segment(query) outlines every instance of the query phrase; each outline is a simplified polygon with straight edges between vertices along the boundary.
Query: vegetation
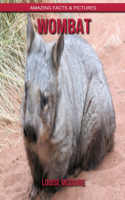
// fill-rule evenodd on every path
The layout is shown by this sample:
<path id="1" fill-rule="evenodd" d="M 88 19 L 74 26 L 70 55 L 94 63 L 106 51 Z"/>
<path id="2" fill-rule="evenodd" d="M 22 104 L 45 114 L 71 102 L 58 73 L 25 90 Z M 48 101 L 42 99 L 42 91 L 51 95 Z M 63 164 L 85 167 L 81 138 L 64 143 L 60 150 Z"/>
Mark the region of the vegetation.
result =
<path id="1" fill-rule="evenodd" d="M 25 60 L 26 50 L 26 14 L 22 13 L 23 14 L 17 13 L 0 13 L 1 22 L 0 27 L 0 92 L 0 120 L 5 121 L 18 121 L 20 120 L 20 116 L 19 114 L 20 110 L 20 106 L 22 95 L 22 90 L 24 83 Z"/>

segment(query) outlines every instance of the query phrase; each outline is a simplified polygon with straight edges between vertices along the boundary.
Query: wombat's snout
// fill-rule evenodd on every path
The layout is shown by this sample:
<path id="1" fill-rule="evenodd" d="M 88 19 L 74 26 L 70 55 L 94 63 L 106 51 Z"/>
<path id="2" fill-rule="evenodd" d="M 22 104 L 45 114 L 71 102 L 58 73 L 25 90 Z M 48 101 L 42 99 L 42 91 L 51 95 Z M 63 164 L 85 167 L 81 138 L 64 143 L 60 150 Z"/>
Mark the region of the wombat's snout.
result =
<path id="1" fill-rule="evenodd" d="M 33 126 L 29 124 L 26 124 L 24 127 L 24 134 L 28 141 L 31 142 L 36 142 L 37 140 L 37 132 Z"/>

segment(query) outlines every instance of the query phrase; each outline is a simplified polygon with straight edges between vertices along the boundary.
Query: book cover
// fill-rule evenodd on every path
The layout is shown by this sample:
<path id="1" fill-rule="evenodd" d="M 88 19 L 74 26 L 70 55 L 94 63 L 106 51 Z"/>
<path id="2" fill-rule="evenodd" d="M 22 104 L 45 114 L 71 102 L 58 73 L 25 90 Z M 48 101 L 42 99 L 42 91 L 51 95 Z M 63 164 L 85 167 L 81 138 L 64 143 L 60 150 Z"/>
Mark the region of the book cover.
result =
<path id="1" fill-rule="evenodd" d="M 34 199 L 38 200 L 43 199 L 63 200 L 100 199 L 118 199 L 122 200 L 125 199 L 125 158 L 125 64 L 125 4 L 123 1 L 111 0 L 110 2 L 105 0 L 101 1 L 67 0 L 48 0 L 44 1 L 40 0 L 1 0 L 0 11 L 0 183 L 0 200 L 6 200 L 10 199 L 13 200 L 17 199 L 21 200 Z M 73 105 L 80 105 L 73 114 L 78 116 L 72 123 L 73 130 L 75 135 L 80 118 L 80 107 L 87 111 L 86 106 L 84 109 L 85 101 L 79 100 L 84 92 L 83 88 L 87 88 L 88 72 L 81 71 L 75 72 L 75 68 L 79 68 L 82 58 L 81 53 L 83 48 L 84 55 L 89 55 L 90 60 L 85 61 L 84 68 L 89 62 L 91 63 L 90 68 L 96 68 L 96 62 L 89 50 L 82 47 L 82 41 L 79 49 L 80 42 L 78 36 L 86 41 L 94 50 L 102 64 L 104 73 L 106 77 L 115 111 L 116 127 L 114 134 L 114 146 L 111 150 L 94 169 L 90 167 L 90 170 L 82 169 L 76 178 L 72 174 L 62 180 L 63 186 L 68 186 L 60 188 L 53 196 L 44 195 L 40 198 L 38 190 L 31 189 L 31 197 L 28 196 L 33 182 L 33 172 L 27 158 L 26 149 L 31 149 L 37 154 L 40 150 L 41 159 L 48 163 L 47 158 L 51 151 L 54 156 L 54 147 L 47 142 L 43 142 L 37 149 L 34 142 L 38 141 L 33 129 L 27 144 L 24 138 L 27 137 L 27 129 L 24 129 L 25 119 L 21 120 L 22 104 L 24 91 L 30 91 L 30 98 L 36 102 L 35 93 L 31 93 L 30 86 L 34 80 L 34 77 L 30 84 L 27 77 L 35 76 L 35 70 L 32 73 L 26 72 L 26 65 L 30 69 L 29 65 L 34 66 L 35 59 L 41 60 L 42 65 L 50 65 L 50 59 L 51 57 L 51 65 L 59 66 L 58 62 L 64 62 L 72 68 L 70 77 L 76 77 L 74 82 L 73 78 L 69 79 L 69 71 L 64 70 L 60 74 L 57 68 L 58 80 L 58 84 L 62 84 L 64 88 L 63 92 L 58 96 L 62 98 L 62 110 L 66 110 L 65 114 L 61 111 L 59 131 L 64 126 L 63 121 L 65 117 L 67 124 L 69 114 Z M 46 109 L 46 114 L 50 108 L 46 106 L 50 99 L 54 109 L 60 111 L 57 107 L 57 102 L 52 95 L 48 97 L 48 93 L 40 93 L 38 100 L 42 106 L 34 111 L 34 107 L 38 103 L 30 104 L 30 114 L 27 114 L 28 110 L 22 114 L 28 116 L 32 122 L 36 120 L 37 126 L 40 127 L 38 119 L 33 116 L 40 116 L 43 126 L 47 117 L 43 118 L 42 109 Z M 96 92 L 100 98 L 98 105 L 100 105 L 102 96 L 104 104 L 98 109 L 103 117 L 103 110 L 106 106 L 106 101 L 110 97 L 101 95 L 105 90 L 105 82 L 102 89 L 98 89 Z M 49 182 L 41 181 L 41 185 L 52 184 L 57 187 L 59 178 L 55 177 Z M 69 37 L 77 39 L 71 39 L 71 45 L 68 46 L 64 39 L 64 46 L 59 39 L 62 34 L 65 38 Z M 50 45 L 45 46 L 45 54 L 40 52 L 42 40 Z M 56 114 L 51 114 L 52 130 L 55 130 L 54 118 L 59 114 L 55 112 Z M 46 82 L 43 89 L 49 81 L 46 77 L 52 77 L 46 73 L 41 80 Z M 29 13 L 29 17 L 32 28 L 27 29 L 28 20 L 27 13 Z M 37 160 L 32 161 L 36 167 L 39 172 Z M 113 124 L 110 120 L 106 122 L 105 127 L 110 126 L 107 124 Z M 34 59 L 29 61 L 27 59 L 34 54 Z M 54 84 L 48 87 L 54 92 Z M 94 148 L 95 152 L 98 144 L 96 140 Z M 104 119 L 107 119 L 110 114 L 110 109 L 109 111 Z M 69 95 L 63 103 L 63 96 Z M 72 154 L 73 145 L 75 146 L 76 139 L 73 144 L 70 153 Z M 73 156 L 79 157 L 77 150 Z M 62 168 L 65 168 L 65 162 L 62 162 Z M 31 136 L 34 143 L 30 144 Z M 64 53 L 63 48 L 70 53 Z M 83 79 L 79 77 L 84 73 Z M 92 104 L 89 100 L 88 107 Z M 49 168 L 54 167 L 49 163 Z M 76 48 L 78 57 L 75 55 Z M 81 138 L 80 137 L 79 144 L 76 148 L 80 145 Z M 94 84 L 92 86 L 94 91 L 95 89 Z M 78 96 L 75 94 L 78 89 Z M 46 131 L 49 132 L 49 125 Z M 42 176 L 37 172 L 38 177 Z M 61 75 L 65 79 L 60 79 Z M 36 115 L 31 114 L 36 111 Z M 98 121 L 102 118 L 98 116 Z M 67 171 L 70 167 L 71 159 Z M 49 51 L 52 47 L 52 53 Z M 37 73 L 38 77 L 41 72 Z M 93 63 L 89 61 L 93 59 Z M 37 40 L 31 38 L 38 38 Z M 77 165 L 76 162 L 73 167 Z M 24 110 L 26 109 L 24 104 Z"/>

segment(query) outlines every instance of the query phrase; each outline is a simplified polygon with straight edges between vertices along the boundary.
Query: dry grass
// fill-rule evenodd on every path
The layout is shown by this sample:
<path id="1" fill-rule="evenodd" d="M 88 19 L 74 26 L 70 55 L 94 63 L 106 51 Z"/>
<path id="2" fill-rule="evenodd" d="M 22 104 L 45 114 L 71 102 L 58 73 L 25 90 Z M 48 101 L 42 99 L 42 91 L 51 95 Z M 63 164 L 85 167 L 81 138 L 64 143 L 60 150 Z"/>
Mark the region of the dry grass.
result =
<path id="1" fill-rule="evenodd" d="M 22 90 L 24 82 L 25 61 L 26 47 L 26 14 L 12 13 L 1 13 L 1 25 L 0 30 L 1 28 L 0 35 L 0 87 L 0 91 L 1 89 L 0 98 L 0 120 L 4 121 L 15 122 L 20 121 L 20 106 L 22 95 Z"/>

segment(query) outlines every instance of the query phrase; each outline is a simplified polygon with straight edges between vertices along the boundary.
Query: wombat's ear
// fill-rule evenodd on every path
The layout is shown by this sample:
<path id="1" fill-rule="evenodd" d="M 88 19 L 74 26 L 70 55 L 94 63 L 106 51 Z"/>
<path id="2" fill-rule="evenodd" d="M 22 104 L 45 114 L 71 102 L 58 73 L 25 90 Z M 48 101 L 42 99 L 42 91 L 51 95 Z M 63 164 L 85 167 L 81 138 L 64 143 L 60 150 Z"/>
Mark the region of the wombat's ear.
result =
<path id="1" fill-rule="evenodd" d="M 28 22 L 27 27 L 27 52 L 30 50 L 33 40 L 35 36 L 35 35 L 30 19 L 28 12 L 27 14 L 27 18 Z"/>
<path id="2" fill-rule="evenodd" d="M 63 52 L 64 46 L 64 34 L 61 34 L 56 43 L 54 44 L 52 52 L 52 56 L 54 64 L 57 70 L 58 70 L 58 69 L 60 62 L 61 57 Z"/>

